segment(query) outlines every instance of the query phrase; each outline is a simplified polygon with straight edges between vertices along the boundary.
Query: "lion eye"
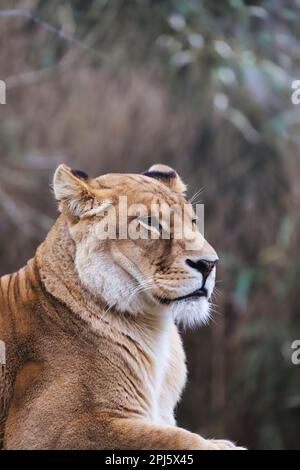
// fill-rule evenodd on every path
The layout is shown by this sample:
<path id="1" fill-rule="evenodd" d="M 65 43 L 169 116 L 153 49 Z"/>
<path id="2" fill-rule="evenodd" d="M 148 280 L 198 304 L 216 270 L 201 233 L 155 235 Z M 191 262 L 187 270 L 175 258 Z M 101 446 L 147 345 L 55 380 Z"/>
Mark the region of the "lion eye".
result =
<path id="1" fill-rule="evenodd" d="M 199 219 L 195 218 L 193 219 L 192 220 L 192 224 L 195 225 L 196 225 L 198 220 Z"/>
<path id="2" fill-rule="evenodd" d="M 163 229 L 161 225 L 156 217 L 146 216 L 139 218 L 140 222 L 145 226 L 145 225 L 149 227 L 150 228 L 155 230 L 161 234 Z"/>
<path id="3" fill-rule="evenodd" d="M 157 230 L 161 233 L 162 233 L 162 227 L 161 225 L 155 217 L 153 217 L 149 216 L 147 219 L 147 224 L 151 227 Z"/>

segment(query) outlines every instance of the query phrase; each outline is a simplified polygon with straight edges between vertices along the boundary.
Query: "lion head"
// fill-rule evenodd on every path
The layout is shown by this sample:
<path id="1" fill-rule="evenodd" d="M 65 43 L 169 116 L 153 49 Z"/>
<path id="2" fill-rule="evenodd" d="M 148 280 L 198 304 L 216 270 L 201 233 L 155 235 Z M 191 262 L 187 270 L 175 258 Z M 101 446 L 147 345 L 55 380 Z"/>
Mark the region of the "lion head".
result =
<path id="1" fill-rule="evenodd" d="M 89 292 L 105 301 L 108 308 L 114 307 L 117 311 L 137 315 L 150 312 L 154 315 L 171 316 L 177 321 L 182 321 L 190 324 L 208 321 L 210 308 L 210 300 L 214 287 L 218 257 L 215 251 L 204 238 L 198 229 L 195 212 L 185 196 L 186 187 L 176 172 L 171 168 L 164 165 L 155 165 L 143 174 L 107 174 L 93 179 L 81 171 L 75 171 L 64 165 L 60 165 L 54 175 L 54 191 L 60 210 L 67 219 L 70 233 L 75 245 L 75 265 L 80 281 Z"/>

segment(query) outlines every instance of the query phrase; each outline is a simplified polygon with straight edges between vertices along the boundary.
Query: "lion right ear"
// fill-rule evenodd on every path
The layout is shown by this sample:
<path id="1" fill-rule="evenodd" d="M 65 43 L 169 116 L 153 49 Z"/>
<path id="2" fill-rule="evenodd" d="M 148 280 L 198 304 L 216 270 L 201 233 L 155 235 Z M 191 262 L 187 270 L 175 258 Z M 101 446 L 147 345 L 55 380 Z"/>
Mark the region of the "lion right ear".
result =
<path id="1" fill-rule="evenodd" d="M 144 172 L 143 175 L 156 179 L 167 186 L 172 190 L 177 193 L 185 195 L 186 190 L 186 186 L 181 179 L 176 171 L 172 168 L 166 165 L 162 164 L 155 164 L 150 167 L 148 171 Z"/>
<path id="2" fill-rule="evenodd" d="M 89 178 L 87 174 L 78 170 L 73 170 L 64 164 L 61 164 L 55 172 L 53 180 L 53 187 L 56 200 L 59 202 L 59 208 L 61 212 L 66 212 L 78 217 L 82 216 L 85 213 L 93 208 L 95 196 L 89 183 Z"/>

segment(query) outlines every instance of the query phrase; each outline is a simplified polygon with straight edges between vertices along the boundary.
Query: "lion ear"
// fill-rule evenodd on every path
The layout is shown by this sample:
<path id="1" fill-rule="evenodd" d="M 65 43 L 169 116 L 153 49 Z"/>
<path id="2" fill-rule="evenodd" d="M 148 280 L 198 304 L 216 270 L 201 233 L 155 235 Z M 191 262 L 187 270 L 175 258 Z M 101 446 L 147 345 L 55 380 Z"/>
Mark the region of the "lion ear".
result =
<path id="1" fill-rule="evenodd" d="M 73 170 L 64 164 L 61 164 L 55 172 L 53 180 L 53 187 L 56 200 L 59 202 L 59 207 L 61 212 L 67 212 L 77 217 L 79 217 L 93 208 L 93 205 L 95 196 L 93 193 L 89 183 L 89 178 L 87 174 L 79 170 Z"/>
<path id="2" fill-rule="evenodd" d="M 156 179 L 167 186 L 176 193 L 185 194 L 186 190 L 186 186 L 181 179 L 176 171 L 172 168 L 166 165 L 162 164 L 155 164 L 150 167 L 148 171 L 144 172 L 143 175 Z"/>

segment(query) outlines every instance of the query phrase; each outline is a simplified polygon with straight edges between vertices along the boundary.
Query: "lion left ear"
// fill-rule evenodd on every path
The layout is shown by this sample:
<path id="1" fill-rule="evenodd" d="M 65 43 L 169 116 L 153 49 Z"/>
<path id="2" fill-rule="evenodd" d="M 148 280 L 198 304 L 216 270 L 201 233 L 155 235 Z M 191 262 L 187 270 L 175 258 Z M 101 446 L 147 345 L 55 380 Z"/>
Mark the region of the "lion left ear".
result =
<path id="1" fill-rule="evenodd" d="M 155 164 L 150 167 L 148 171 L 144 172 L 143 175 L 156 179 L 167 186 L 172 190 L 177 193 L 181 194 L 185 194 L 187 187 L 181 179 L 176 171 L 172 168 L 166 165 L 162 164 Z"/>
<path id="2" fill-rule="evenodd" d="M 74 216 L 80 217 L 85 212 L 93 207 L 93 201 L 94 197 L 89 186 L 89 178 L 87 174 L 78 170 L 73 170 L 64 164 L 62 164 L 57 169 L 54 175 L 53 182 L 53 186 L 55 197 L 59 204 L 60 211 L 72 214 Z"/>
<path id="3" fill-rule="evenodd" d="M 59 204 L 60 211 L 68 215 L 74 216 L 80 219 L 83 218 L 95 215 L 100 215 L 112 205 L 111 192 L 109 189 L 103 188 L 93 188 L 91 184 L 92 181 L 86 173 L 80 170 L 73 170 L 62 163 L 57 169 L 54 175 L 53 186 L 55 197 Z"/>

